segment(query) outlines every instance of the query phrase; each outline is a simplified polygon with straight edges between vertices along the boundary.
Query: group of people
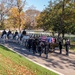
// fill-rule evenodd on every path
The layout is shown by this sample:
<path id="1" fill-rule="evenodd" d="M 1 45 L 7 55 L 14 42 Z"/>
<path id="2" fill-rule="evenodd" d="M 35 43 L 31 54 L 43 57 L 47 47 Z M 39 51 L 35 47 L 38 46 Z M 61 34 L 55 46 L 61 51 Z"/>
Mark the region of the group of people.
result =
<path id="1" fill-rule="evenodd" d="M 48 57 L 48 55 L 50 47 L 48 40 L 44 40 L 47 38 L 41 37 L 38 36 L 38 37 L 34 35 L 35 36 L 31 35 L 27 35 L 25 30 L 24 30 L 21 32 L 20 33 L 16 30 L 12 37 L 13 37 L 12 41 L 14 38 L 17 42 L 19 38 L 20 43 L 21 42 L 25 44 L 24 45 L 28 50 L 33 52 L 33 54 L 39 53 L 39 56 L 43 55 L 42 54 L 43 52 L 46 56 L 47 59 Z M 5 30 L 2 32 L 1 39 L 4 35 L 8 35 L 7 36 L 8 41 L 10 39 L 10 35 L 13 33 L 9 30 L 7 33 Z M 16 40 L 16 36 L 20 37 Z M 30 37 L 26 39 L 27 36 L 28 36 Z M 54 39 L 51 41 L 54 42 Z M 24 38 L 25 36 L 25 40 Z"/>
<path id="2" fill-rule="evenodd" d="M 24 43 L 24 45 L 27 49 L 28 50 L 33 52 L 33 54 L 39 53 L 39 56 L 43 55 L 42 54 L 43 52 L 46 56 L 46 58 L 48 58 L 48 54 L 50 51 L 50 43 L 56 43 L 56 38 L 51 37 L 47 36 L 49 37 L 45 36 L 37 36 L 33 35 L 35 36 L 31 35 L 28 35 L 24 29 L 21 33 L 21 30 L 19 33 L 16 29 L 16 31 L 13 35 L 12 37 L 14 38 L 11 40 L 15 39 L 17 42 L 19 39 L 19 44 L 21 41 L 21 44 Z M 68 53 L 69 49 L 70 41 L 68 40 L 66 40 L 65 44 L 66 50 L 66 55 L 68 55 L 69 51 Z M 7 33 L 4 29 L 4 31 L 2 33 L 1 37 L 3 37 L 3 35 L 7 35 L 7 38 L 10 39 L 10 35 L 13 33 L 9 30 Z M 58 46 L 59 46 L 60 54 L 62 54 L 62 43 L 60 40 Z M 25 38 L 24 39 L 24 37 L 25 37 Z M 17 39 L 18 40 L 16 40 L 16 39 Z"/>
<path id="3" fill-rule="evenodd" d="M 21 32 L 19 33 L 16 29 L 15 33 L 13 33 L 9 30 L 7 33 L 6 30 L 3 30 L 1 37 L 2 38 L 5 34 L 9 40 L 11 35 L 12 35 L 12 39 L 16 39 L 16 35 L 17 36 L 21 38 L 22 38 L 22 36 L 26 35 L 26 31 L 24 29 L 21 34 Z"/>
<path id="4" fill-rule="evenodd" d="M 49 43 L 46 39 L 46 41 L 40 41 L 42 40 L 37 38 L 33 37 L 35 38 L 31 37 L 30 37 L 28 41 L 28 46 L 29 52 L 32 48 L 33 54 L 34 54 L 38 52 L 40 57 L 41 56 L 43 52 L 46 56 L 47 59 L 48 57 L 48 55 L 50 47 Z"/>

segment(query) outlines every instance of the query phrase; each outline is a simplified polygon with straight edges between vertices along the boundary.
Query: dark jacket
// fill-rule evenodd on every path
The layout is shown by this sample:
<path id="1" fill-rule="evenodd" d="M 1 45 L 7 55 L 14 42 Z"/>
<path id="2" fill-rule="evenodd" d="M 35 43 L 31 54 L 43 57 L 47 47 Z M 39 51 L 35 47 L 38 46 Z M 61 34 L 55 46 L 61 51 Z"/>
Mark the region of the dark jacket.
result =
<path id="1" fill-rule="evenodd" d="M 36 47 L 37 43 L 35 39 L 33 39 L 32 44 L 32 49 L 35 50 L 36 50 Z"/>
<path id="2" fill-rule="evenodd" d="M 62 49 L 62 44 L 63 43 L 59 42 L 59 49 Z"/>
<path id="3" fill-rule="evenodd" d="M 47 40 L 45 43 L 45 49 L 44 53 L 47 54 L 49 53 L 49 42 Z"/>
<path id="4" fill-rule="evenodd" d="M 22 33 L 22 35 L 26 35 L 26 31 L 24 30 Z"/>
<path id="5" fill-rule="evenodd" d="M 42 50 L 42 48 L 39 44 L 38 48 L 38 52 L 41 52 Z"/>
<path id="6" fill-rule="evenodd" d="M 8 33 L 4 30 L 2 33 L 1 38 L 2 38 L 4 34 L 6 34 Z"/>
<path id="7" fill-rule="evenodd" d="M 7 35 L 8 37 L 11 33 L 11 30 L 10 32 L 9 30 Z"/>
<path id="8" fill-rule="evenodd" d="M 47 44 L 45 47 L 45 54 L 48 54 L 49 52 L 49 46 Z"/>

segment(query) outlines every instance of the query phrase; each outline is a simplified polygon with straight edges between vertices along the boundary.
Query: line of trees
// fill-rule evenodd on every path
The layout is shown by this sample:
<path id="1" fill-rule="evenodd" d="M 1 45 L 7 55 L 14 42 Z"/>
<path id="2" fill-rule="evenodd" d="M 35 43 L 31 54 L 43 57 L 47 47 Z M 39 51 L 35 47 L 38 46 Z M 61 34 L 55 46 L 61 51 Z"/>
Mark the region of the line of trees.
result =
<path id="1" fill-rule="evenodd" d="M 7 23 L 7 19 L 9 16 L 10 14 L 11 16 L 10 11 L 13 11 L 14 8 L 14 11 L 17 11 L 18 15 L 19 22 L 18 26 L 19 24 L 19 30 L 21 25 L 21 20 L 20 15 L 23 10 L 24 5 L 26 1 L 27 0 L 24 0 L 24 3 L 23 0 L 0 0 L 0 27 L 1 29 L 4 28 L 5 24 L 4 26 L 5 22 Z M 14 14 L 15 16 L 16 13 L 14 13 Z M 16 19 L 15 18 L 15 20 L 16 20 Z M 13 15 L 13 14 L 12 14 L 12 15 Z"/>
<path id="2" fill-rule="evenodd" d="M 57 32 L 58 34 L 58 39 L 62 33 L 62 38 L 64 38 L 65 33 L 70 33 L 75 34 L 75 0 L 54 0 L 52 3 L 52 0 L 50 0 L 49 4 L 45 9 L 42 13 L 41 11 L 41 14 L 36 18 L 37 22 L 37 26 L 40 28 L 42 28 L 46 31 L 47 31 L 51 30 L 53 33 Z"/>
<path id="3" fill-rule="evenodd" d="M 34 27 L 30 25 L 33 24 L 35 27 L 34 23 L 36 24 L 35 17 L 41 12 L 37 10 L 32 7 L 25 11 L 24 9 L 26 5 L 26 0 L 0 0 L 0 29 L 9 29 L 13 28 L 14 29 L 18 29 L 20 31 L 22 29 L 28 28 L 27 29 L 30 27 L 31 29 L 31 27 L 34 28 Z"/>
<path id="4" fill-rule="evenodd" d="M 46 31 L 50 31 L 54 33 L 57 32 L 58 34 L 58 39 L 62 33 L 62 38 L 64 38 L 65 33 L 70 33 L 75 34 L 75 0 L 53 0 L 55 1 L 50 0 L 49 5 L 40 13 L 41 12 L 37 10 L 32 7 L 25 11 L 24 12 L 24 8 L 26 4 L 26 0 L 0 0 L 0 29 L 7 28 L 9 29 L 12 28 L 16 29 L 17 28 L 20 30 L 25 28 L 29 29 L 34 28 L 36 28 L 36 26 L 39 28 L 41 28 L 45 30 Z"/>
<path id="5" fill-rule="evenodd" d="M 4 28 L 4 21 L 8 12 L 11 8 L 11 6 L 12 8 L 14 4 L 13 4 L 12 0 L 0 0 L 0 29 Z"/>

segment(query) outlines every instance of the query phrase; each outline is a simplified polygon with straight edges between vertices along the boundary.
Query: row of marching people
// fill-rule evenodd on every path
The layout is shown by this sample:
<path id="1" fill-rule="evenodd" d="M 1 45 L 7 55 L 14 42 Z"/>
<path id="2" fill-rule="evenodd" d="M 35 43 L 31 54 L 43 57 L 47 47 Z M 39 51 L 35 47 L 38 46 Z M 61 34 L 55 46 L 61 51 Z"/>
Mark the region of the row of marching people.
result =
<path id="1" fill-rule="evenodd" d="M 44 37 L 43 41 L 41 37 L 35 37 L 30 35 L 26 35 L 26 31 L 23 31 L 19 33 L 16 31 L 13 35 L 12 32 L 10 30 L 7 32 L 4 30 L 2 33 L 1 38 L 5 38 L 4 37 L 8 39 L 8 40 L 12 38 L 12 42 L 15 38 L 16 42 L 17 41 L 22 45 L 24 45 L 30 52 L 32 49 L 33 54 L 36 54 L 38 51 L 40 57 L 41 56 L 43 52 L 44 53 L 46 54 L 46 58 L 48 58 L 48 55 L 50 47 L 48 40 L 44 40 L 46 39 Z M 18 40 L 16 40 L 16 39 L 17 39 Z"/>
<path id="2" fill-rule="evenodd" d="M 21 39 L 25 34 L 26 36 L 26 31 L 24 29 L 24 32 L 23 30 L 21 34 L 21 32 L 19 33 L 16 29 L 15 33 L 13 33 L 9 30 L 7 33 L 6 30 L 3 30 L 2 34 L 1 35 L 1 39 L 2 37 L 4 42 L 6 39 L 14 40 L 12 39 L 16 40 L 20 39 L 21 41 Z"/>
<path id="3" fill-rule="evenodd" d="M 68 39 L 65 40 L 64 44 L 62 43 L 62 40 L 60 38 L 59 41 L 56 40 L 56 38 L 50 36 L 39 36 L 38 37 L 33 35 L 32 37 L 31 35 L 26 35 L 26 31 L 25 34 L 23 35 L 23 33 L 22 33 L 23 36 L 21 37 L 22 39 L 20 40 L 20 42 L 24 43 L 26 48 L 28 47 L 29 49 L 32 48 L 33 52 L 34 55 L 36 53 L 36 49 L 40 53 L 40 57 L 43 51 L 46 54 L 46 58 L 48 58 L 48 52 L 51 51 L 49 49 L 53 49 L 54 51 L 55 48 L 54 45 L 56 45 L 56 48 L 58 46 L 59 47 L 59 50 L 61 55 L 62 54 L 62 47 L 64 45 L 65 46 L 66 55 L 69 55 L 69 48 L 70 48 L 70 40 Z M 30 42 L 30 41 L 32 41 Z M 30 43 L 32 43 L 30 44 Z M 23 31 L 24 32 L 24 31 Z M 54 48 L 53 48 L 54 47 Z"/>
<path id="4" fill-rule="evenodd" d="M 21 33 L 21 30 L 19 33 L 16 29 L 15 33 L 13 33 L 9 30 L 7 33 L 5 30 L 2 32 L 1 38 L 8 39 L 13 39 L 20 40 L 24 42 L 26 40 L 24 39 L 29 39 L 31 37 L 29 36 L 34 37 L 36 36 L 32 35 L 34 36 L 30 35 L 26 35 L 26 31 L 24 29 Z M 56 41 L 55 42 L 56 39 L 51 37 L 43 36 L 39 36 L 38 38 L 42 40 L 40 41 L 45 41 L 47 39 L 49 43 L 55 43 Z"/>
<path id="5" fill-rule="evenodd" d="M 31 35 L 27 35 L 25 30 L 24 30 L 21 32 L 16 31 L 13 35 L 12 32 L 10 30 L 7 32 L 4 30 L 2 33 L 1 39 L 2 37 L 5 41 L 6 37 L 7 37 L 9 41 L 11 38 L 12 42 L 14 40 L 21 44 L 22 45 L 24 45 L 28 50 L 33 52 L 33 54 L 36 54 L 38 51 L 40 57 L 41 56 L 43 52 L 46 56 L 46 58 L 48 58 L 48 54 L 51 48 L 51 44 L 52 44 L 56 43 L 56 39 L 52 37 L 46 36 L 36 36 L 38 37 Z M 60 55 L 62 52 L 62 44 L 59 40 L 58 46 L 59 44 Z M 69 44 L 67 44 L 67 41 L 65 45 L 66 49 L 66 55 L 68 55 L 68 48 Z"/>

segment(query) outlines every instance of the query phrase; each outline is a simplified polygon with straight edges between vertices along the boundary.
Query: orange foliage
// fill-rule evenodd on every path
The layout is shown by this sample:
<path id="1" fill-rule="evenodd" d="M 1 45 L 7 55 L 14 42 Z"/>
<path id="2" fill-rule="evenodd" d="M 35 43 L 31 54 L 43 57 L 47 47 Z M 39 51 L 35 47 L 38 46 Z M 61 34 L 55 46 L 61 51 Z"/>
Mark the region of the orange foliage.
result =
<path id="1" fill-rule="evenodd" d="M 12 21 L 16 21 L 16 24 L 14 25 L 17 25 L 17 28 L 21 22 L 21 26 L 23 26 L 25 23 L 25 13 L 23 11 L 19 13 L 18 8 L 14 7 L 10 10 L 10 14 L 9 18 L 12 19 L 14 20 Z"/>

